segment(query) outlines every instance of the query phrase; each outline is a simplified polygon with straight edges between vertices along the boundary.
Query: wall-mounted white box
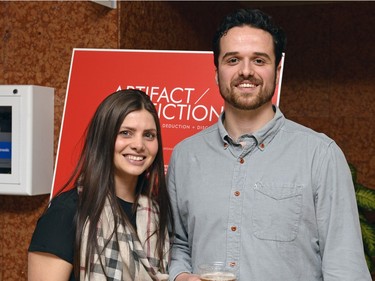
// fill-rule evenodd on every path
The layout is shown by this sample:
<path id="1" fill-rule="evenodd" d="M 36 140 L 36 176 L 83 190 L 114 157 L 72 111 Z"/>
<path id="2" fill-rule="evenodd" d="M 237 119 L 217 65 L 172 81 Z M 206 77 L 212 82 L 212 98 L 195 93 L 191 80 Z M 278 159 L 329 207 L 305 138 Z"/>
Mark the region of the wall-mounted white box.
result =
<path id="1" fill-rule="evenodd" d="M 51 193 L 53 173 L 54 111 L 54 88 L 31 85 L 0 85 L 0 195 L 33 195 L 46 194 Z"/>
<path id="2" fill-rule="evenodd" d="M 91 1 L 102 5 L 110 8 L 115 9 L 117 8 L 117 0 L 91 0 Z"/>

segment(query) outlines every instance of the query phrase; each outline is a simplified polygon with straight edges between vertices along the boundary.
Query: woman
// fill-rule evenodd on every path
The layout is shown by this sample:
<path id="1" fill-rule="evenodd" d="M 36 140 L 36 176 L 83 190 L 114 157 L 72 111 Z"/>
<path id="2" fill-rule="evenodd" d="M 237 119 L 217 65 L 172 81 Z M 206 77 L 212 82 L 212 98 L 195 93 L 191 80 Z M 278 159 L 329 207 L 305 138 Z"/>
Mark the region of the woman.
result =
<path id="1" fill-rule="evenodd" d="M 29 281 L 42 280 L 168 280 L 169 237 L 167 227 L 172 215 L 168 193 L 166 189 L 160 124 L 154 105 L 144 92 L 137 90 L 121 90 L 110 95 L 99 105 L 88 127 L 82 152 L 72 177 L 63 188 L 59 195 L 54 198 L 45 213 L 38 221 L 29 249 L 28 274 Z"/>

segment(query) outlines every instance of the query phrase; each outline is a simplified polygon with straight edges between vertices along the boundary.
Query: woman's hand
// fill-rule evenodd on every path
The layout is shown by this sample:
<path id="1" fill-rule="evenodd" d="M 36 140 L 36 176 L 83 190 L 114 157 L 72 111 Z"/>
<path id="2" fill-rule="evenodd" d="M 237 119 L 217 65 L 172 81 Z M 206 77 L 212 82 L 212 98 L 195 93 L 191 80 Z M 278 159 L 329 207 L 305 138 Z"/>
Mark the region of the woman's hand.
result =
<path id="1" fill-rule="evenodd" d="M 201 280 L 198 276 L 198 275 L 187 273 L 183 273 L 179 274 L 176 278 L 175 281 L 201 281 Z"/>

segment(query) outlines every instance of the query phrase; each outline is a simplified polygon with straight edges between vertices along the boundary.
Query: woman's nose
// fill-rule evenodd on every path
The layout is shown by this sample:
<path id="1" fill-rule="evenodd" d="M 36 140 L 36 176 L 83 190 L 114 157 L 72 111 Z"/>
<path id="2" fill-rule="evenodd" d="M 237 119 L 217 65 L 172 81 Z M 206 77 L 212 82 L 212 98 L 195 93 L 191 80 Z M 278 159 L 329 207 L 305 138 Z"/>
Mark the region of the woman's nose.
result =
<path id="1" fill-rule="evenodd" d="M 142 137 L 135 137 L 132 142 L 131 144 L 131 148 L 138 151 L 143 150 L 145 146 L 144 145 L 144 141 Z"/>

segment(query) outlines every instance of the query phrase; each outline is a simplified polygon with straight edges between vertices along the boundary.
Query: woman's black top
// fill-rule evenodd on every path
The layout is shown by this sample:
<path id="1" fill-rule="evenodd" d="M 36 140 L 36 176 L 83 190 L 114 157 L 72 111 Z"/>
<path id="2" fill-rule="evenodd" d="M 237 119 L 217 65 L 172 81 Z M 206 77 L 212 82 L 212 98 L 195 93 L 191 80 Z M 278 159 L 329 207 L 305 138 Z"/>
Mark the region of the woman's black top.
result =
<path id="1" fill-rule="evenodd" d="M 78 201 L 78 194 L 76 189 L 71 190 L 63 193 L 53 199 L 50 206 L 46 211 L 39 219 L 35 228 L 28 251 L 33 252 L 43 252 L 52 254 L 72 264 L 73 263 L 75 231 L 74 218 Z M 133 214 L 132 208 L 133 204 L 118 198 L 120 204 L 125 213 L 129 218 L 134 227 L 136 228 L 136 214 Z M 69 280 L 71 281 L 75 281 L 73 274 L 73 272 Z"/>

